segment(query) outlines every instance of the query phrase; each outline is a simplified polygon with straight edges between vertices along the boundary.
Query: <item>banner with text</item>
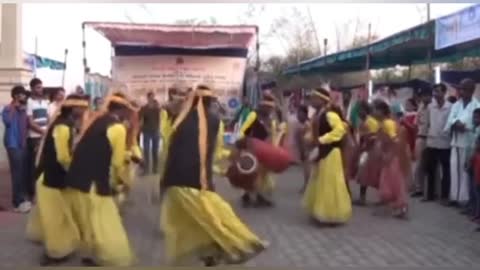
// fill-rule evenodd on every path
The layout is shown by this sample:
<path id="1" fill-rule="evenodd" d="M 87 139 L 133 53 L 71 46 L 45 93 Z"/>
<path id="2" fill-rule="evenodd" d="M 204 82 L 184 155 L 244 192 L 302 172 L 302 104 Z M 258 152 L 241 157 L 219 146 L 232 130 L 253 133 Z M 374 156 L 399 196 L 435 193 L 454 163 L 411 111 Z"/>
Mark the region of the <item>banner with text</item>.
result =
<path id="1" fill-rule="evenodd" d="M 221 103 L 229 114 L 233 114 L 240 105 L 240 99 L 243 85 L 246 62 L 246 58 L 201 56 L 159 55 L 157 56 L 122 56 L 114 57 L 113 62 L 113 74 L 114 80 L 125 84 L 130 95 L 144 101 L 145 97 L 148 92 L 154 92 L 157 98 L 161 102 L 167 101 L 167 93 L 169 88 L 175 85 L 179 85 L 183 87 L 194 87 L 199 84 L 206 84 L 213 88 Z"/>
<path id="2" fill-rule="evenodd" d="M 480 38 L 480 28 L 478 27 L 480 23 L 480 5 L 475 5 L 451 15 L 436 19 L 435 24 L 435 49 L 438 50 L 455 45 L 474 40 Z"/>

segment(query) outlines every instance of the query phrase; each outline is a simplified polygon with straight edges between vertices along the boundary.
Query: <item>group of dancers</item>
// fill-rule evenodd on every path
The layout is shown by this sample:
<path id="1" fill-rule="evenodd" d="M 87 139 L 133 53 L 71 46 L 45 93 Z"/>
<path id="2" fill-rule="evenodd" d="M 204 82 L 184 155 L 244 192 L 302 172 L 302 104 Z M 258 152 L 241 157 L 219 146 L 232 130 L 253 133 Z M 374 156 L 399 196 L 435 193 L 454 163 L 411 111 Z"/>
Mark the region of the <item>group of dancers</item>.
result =
<path id="1" fill-rule="evenodd" d="M 67 260 L 75 253 L 81 256 L 83 265 L 128 266 L 134 264 L 136 259 L 123 225 L 119 208 L 134 184 L 134 167 L 143 160 L 138 145 L 138 107 L 123 93 L 113 93 L 105 99 L 102 109 L 94 112 L 89 111 L 89 101 L 78 95 L 69 95 L 61 106 L 42 141 L 37 159 L 37 201 L 27 224 L 27 239 L 43 244 L 44 250 L 41 265 L 53 265 Z M 219 114 L 215 109 L 216 99 L 213 88 L 202 85 L 187 91 L 173 89 L 169 93 L 169 102 L 161 110 L 161 130 L 163 145 L 160 160 L 160 174 L 153 187 L 155 195 L 160 202 L 160 225 L 164 239 L 167 264 L 182 265 L 200 262 L 207 266 L 222 264 L 241 264 L 256 256 L 268 247 L 268 243 L 256 235 L 237 217 L 232 208 L 215 190 L 214 174 L 226 174 L 218 163 L 223 160 L 235 160 L 241 152 L 250 147 L 248 138 L 255 138 L 279 147 L 282 136 L 288 131 L 276 114 L 278 103 L 272 94 L 265 94 L 257 109 L 246 113 L 240 129 L 240 137 L 230 150 L 224 144 L 224 125 Z M 381 101 L 374 101 L 372 110 L 369 104 L 363 103 L 360 111 L 363 123 L 359 129 L 359 155 L 347 149 L 356 145 L 347 143 L 352 137 L 352 129 L 344 118 L 340 109 L 333 104 L 328 89 L 314 89 L 308 103 L 317 111 L 311 119 L 307 119 L 306 110 L 299 111 L 306 128 L 302 136 L 303 161 L 313 164 L 303 200 L 303 207 L 313 219 L 324 224 L 342 224 L 347 222 L 353 213 L 347 178 L 353 175 L 362 185 L 361 201 L 365 201 L 366 186 L 379 189 L 383 203 L 391 207 L 396 217 L 406 215 L 406 175 L 402 174 L 405 156 L 400 154 L 402 147 L 401 131 L 390 115 L 388 105 Z M 260 165 L 253 190 L 246 190 L 241 198 L 244 206 L 273 207 L 274 174 Z M 350 169 L 352 163 L 360 163 L 359 168 Z M 313 149 L 314 155 L 306 154 Z"/>
<path id="2" fill-rule="evenodd" d="M 27 223 L 27 236 L 30 240 L 41 243 L 44 248 L 41 265 L 49 265 L 65 262 L 75 253 L 81 255 L 83 265 L 126 266 L 134 264 L 136 259 L 123 226 L 119 208 L 119 198 L 126 196 L 134 183 L 133 165 L 142 161 L 138 146 L 138 108 L 124 94 L 115 93 L 105 99 L 103 108 L 95 112 L 88 111 L 89 102 L 83 96 L 71 95 L 64 101 L 41 144 L 37 161 L 37 201 Z M 269 245 L 253 233 L 235 214 L 232 208 L 215 191 L 213 180 L 213 166 L 217 159 L 223 155 L 223 126 L 218 114 L 211 110 L 216 99 L 213 91 L 205 86 L 199 86 L 192 91 L 180 93 L 172 90 L 171 103 L 165 107 L 162 115 L 164 122 L 162 128 L 167 142 L 161 161 L 163 165 L 158 194 L 161 200 L 161 227 L 164 237 L 167 263 L 177 265 L 199 261 L 210 267 L 219 263 L 236 264 L 243 263 L 263 251 Z"/>

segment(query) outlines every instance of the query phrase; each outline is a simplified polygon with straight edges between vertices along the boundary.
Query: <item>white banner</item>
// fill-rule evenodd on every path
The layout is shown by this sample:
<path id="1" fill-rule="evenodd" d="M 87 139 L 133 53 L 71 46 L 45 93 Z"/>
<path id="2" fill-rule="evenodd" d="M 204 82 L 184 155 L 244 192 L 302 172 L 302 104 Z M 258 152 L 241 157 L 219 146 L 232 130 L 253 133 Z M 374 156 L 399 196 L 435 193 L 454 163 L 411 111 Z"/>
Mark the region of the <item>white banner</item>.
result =
<path id="1" fill-rule="evenodd" d="M 186 87 L 194 87 L 199 84 L 206 84 L 213 88 L 221 103 L 230 115 L 234 113 L 240 105 L 240 99 L 242 91 L 246 62 L 246 58 L 201 56 L 160 55 L 156 56 L 122 56 L 114 57 L 113 64 L 113 74 L 114 80 L 123 83 L 127 86 L 129 94 L 138 99 L 144 100 L 148 92 L 154 92 L 158 100 L 161 102 L 167 101 L 167 93 L 169 88 L 174 85 L 180 85 Z"/>
<path id="2" fill-rule="evenodd" d="M 440 18 L 435 20 L 435 49 L 438 50 L 455 45 L 474 40 L 480 38 L 480 5 L 477 4 L 466 9 L 464 9 L 454 14 Z"/>

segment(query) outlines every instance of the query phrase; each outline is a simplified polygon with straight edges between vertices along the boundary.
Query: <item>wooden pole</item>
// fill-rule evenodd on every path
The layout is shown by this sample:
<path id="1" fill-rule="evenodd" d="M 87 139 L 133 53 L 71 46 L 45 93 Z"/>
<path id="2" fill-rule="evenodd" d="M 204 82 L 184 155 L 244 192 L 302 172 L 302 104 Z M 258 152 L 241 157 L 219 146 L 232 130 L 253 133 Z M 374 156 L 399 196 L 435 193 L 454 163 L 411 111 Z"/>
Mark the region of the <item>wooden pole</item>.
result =
<path id="1" fill-rule="evenodd" d="M 62 86 L 65 87 L 65 79 L 67 66 L 68 50 L 69 49 L 65 49 L 64 56 L 64 65 L 65 65 L 63 70 L 62 79 Z"/>

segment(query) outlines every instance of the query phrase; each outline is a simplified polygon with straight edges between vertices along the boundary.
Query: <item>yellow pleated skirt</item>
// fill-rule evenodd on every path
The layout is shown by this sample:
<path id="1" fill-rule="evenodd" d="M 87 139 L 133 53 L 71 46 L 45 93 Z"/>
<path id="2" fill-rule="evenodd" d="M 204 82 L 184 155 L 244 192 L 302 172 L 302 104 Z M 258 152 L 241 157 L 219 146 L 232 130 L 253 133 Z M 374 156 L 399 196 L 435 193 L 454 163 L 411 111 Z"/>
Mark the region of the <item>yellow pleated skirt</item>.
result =
<path id="1" fill-rule="evenodd" d="M 265 199 L 269 199 L 269 200 L 273 199 L 273 194 L 275 187 L 276 184 L 274 175 L 266 170 L 266 169 L 261 167 L 260 169 L 259 167 L 259 172 L 255 181 L 255 193 L 262 195 Z"/>
<path id="2" fill-rule="evenodd" d="M 168 142 L 165 142 L 165 144 L 162 148 L 160 152 L 159 159 L 159 166 L 158 164 L 159 171 L 159 175 L 155 175 L 151 177 L 153 186 L 152 188 L 153 194 L 153 198 L 156 200 L 160 200 L 160 192 L 161 194 L 160 187 L 160 183 L 165 171 L 165 165 L 167 160 L 168 152 Z"/>
<path id="3" fill-rule="evenodd" d="M 250 259 L 265 249 L 264 243 L 245 225 L 238 218 L 229 204 L 220 197 L 216 192 L 202 191 L 193 188 L 179 187 L 170 187 L 166 191 L 161 210 L 161 225 L 165 239 L 167 263 L 171 265 L 188 265 L 200 259 L 211 256 L 227 264 L 240 264 Z"/>
<path id="4" fill-rule="evenodd" d="M 94 260 L 96 264 L 103 266 L 129 266 L 134 263 L 135 257 L 132 250 L 123 225 L 119 211 L 112 196 L 98 196 L 94 184 L 89 193 L 87 193 L 74 189 L 67 189 L 65 193 L 71 207 L 74 219 L 78 226 L 81 238 L 81 249 L 82 255 Z"/>
<path id="5" fill-rule="evenodd" d="M 303 199 L 303 207 L 312 218 L 322 223 L 327 223 L 340 224 L 345 223 L 351 218 L 352 212 L 351 200 L 346 183 L 343 169 L 341 153 L 340 149 L 333 149 L 325 158 L 319 161 L 317 165 L 313 168 L 311 177 L 306 189 Z"/>
<path id="6" fill-rule="evenodd" d="M 42 174 L 39 178 L 36 184 L 37 198 L 37 203 L 30 215 L 27 224 L 26 234 L 28 239 L 35 242 L 41 242 L 45 247 L 46 255 L 55 259 L 61 259 L 73 253 L 78 248 L 80 241 L 79 231 L 73 219 L 69 206 L 62 190 L 48 187 L 43 184 L 44 179 Z"/>

